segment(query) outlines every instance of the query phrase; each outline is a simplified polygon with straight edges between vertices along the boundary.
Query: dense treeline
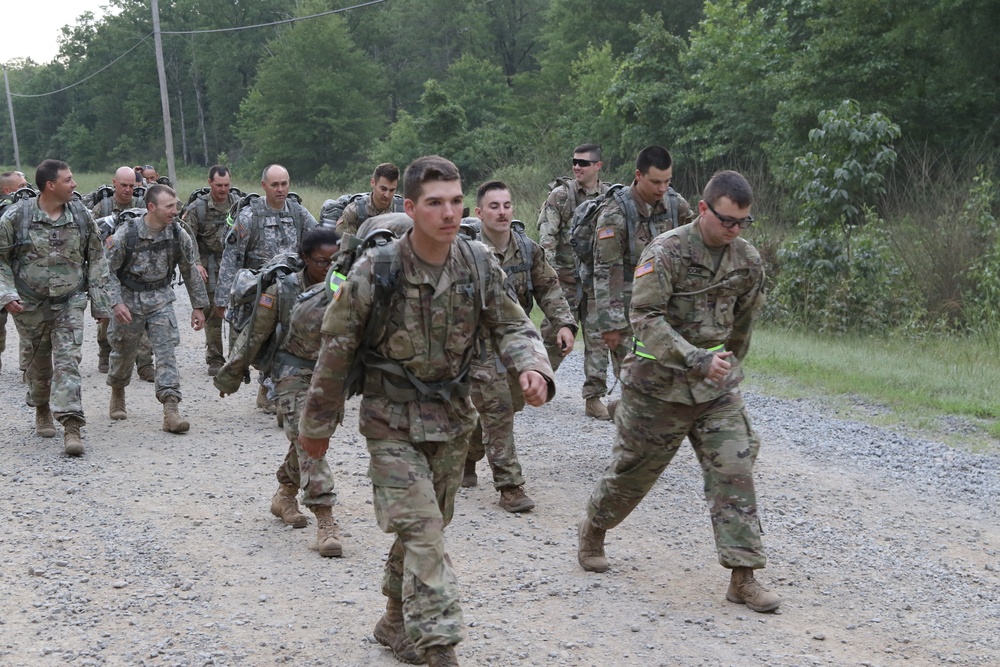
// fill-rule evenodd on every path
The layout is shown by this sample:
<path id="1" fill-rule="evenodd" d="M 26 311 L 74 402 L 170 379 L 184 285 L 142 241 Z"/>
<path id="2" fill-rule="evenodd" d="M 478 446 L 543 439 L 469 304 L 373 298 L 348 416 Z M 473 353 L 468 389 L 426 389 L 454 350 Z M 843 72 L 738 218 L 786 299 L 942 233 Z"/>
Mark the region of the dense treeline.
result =
<path id="1" fill-rule="evenodd" d="M 222 161 L 248 176 L 268 161 L 288 164 L 294 179 L 342 192 L 364 181 L 373 163 L 388 159 L 401 165 L 430 150 L 454 158 L 470 182 L 498 174 L 536 195 L 551 176 L 566 171 L 568 151 L 583 140 L 601 143 L 611 179 L 624 179 L 637 148 L 662 143 L 675 153 L 677 188 L 692 198 L 708 173 L 723 165 L 751 171 L 759 193 L 758 211 L 785 231 L 757 239 L 771 262 L 778 292 L 773 315 L 797 319 L 846 290 L 888 286 L 825 311 L 824 329 L 858 328 L 856 310 L 871 312 L 870 327 L 883 328 L 900 315 L 895 306 L 877 317 L 885 298 L 923 323 L 977 326 L 983 316 L 958 315 L 971 300 L 972 276 L 991 276 L 983 256 L 995 241 L 995 157 L 1000 145 L 1000 43 L 994 36 L 999 0 L 677 0 L 667 4 L 652 0 L 391 0 L 334 15 L 237 31 L 163 36 L 178 164 L 202 166 Z M 31 165 L 48 156 L 61 156 L 79 170 L 107 170 L 121 163 L 162 162 L 164 150 L 151 36 L 123 60 L 80 85 L 51 96 L 14 98 L 22 163 Z M 12 92 L 23 94 L 50 92 L 89 77 L 152 32 L 152 21 L 146 0 L 110 0 L 113 16 L 84 15 L 65 31 L 59 55 L 51 63 L 9 62 Z M 353 0 L 233 0 L 160 0 L 163 32 L 205 30 L 270 23 L 353 5 Z M 970 219 L 961 239 L 963 265 L 946 269 L 909 237 L 938 238 L 960 213 Z M 13 162 L 10 127 L 0 129 L 0 164 Z M 782 263 L 808 273 L 810 281 L 782 284 Z M 840 145 L 829 144 L 835 134 L 829 114 L 848 131 Z M 857 155 L 890 151 L 862 168 Z M 884 277 L 869 274 L 873 261 L 887 268 Z"/>

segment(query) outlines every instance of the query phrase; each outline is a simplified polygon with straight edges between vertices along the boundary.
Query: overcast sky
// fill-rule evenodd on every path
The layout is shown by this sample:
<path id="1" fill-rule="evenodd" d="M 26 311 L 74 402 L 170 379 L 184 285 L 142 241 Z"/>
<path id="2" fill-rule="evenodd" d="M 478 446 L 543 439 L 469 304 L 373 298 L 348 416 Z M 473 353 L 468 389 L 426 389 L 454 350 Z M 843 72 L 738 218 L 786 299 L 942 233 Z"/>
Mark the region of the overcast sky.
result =
<path id="1" fill-rule="evenodd" d="M 17 3 L 13 0 L 4 0 L 5 27 L 0 34 L 0 64 L 19 57 L 30 57 L 38 63 L 43 64 L 50 62 L 58 50 L 58 39 L 63 25 L 75 25 L 77 17 L 88 10 L 98 16 L 103 13 L 101 6 L 107 4 L 107 0 L 41 0 L 37 3 Z M 20 5 L 15 9 L 14 4 Z"/>

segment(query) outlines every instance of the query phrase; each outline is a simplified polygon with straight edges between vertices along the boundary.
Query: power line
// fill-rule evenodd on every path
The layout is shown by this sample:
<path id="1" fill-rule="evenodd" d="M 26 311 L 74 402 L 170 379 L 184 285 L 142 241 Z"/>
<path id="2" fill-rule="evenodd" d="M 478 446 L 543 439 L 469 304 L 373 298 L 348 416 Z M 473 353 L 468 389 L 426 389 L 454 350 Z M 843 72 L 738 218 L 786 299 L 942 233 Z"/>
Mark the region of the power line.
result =
<path id="1" fill-rule="evenodd" d="M 311 15 L 301 17 L 297 17 L 271 22 L 246 26 L 240 26 L 228 28 L 195 30 L 185 31 L 160 31 L 164 35 L 188 35 L 210 33 L 230 32 L 263 27 L 267 27 L 289 23 L 326 16 L 385 2 L 385 0 L 370 0 L 370 1 L 352 6 L 323 12 Z"/>

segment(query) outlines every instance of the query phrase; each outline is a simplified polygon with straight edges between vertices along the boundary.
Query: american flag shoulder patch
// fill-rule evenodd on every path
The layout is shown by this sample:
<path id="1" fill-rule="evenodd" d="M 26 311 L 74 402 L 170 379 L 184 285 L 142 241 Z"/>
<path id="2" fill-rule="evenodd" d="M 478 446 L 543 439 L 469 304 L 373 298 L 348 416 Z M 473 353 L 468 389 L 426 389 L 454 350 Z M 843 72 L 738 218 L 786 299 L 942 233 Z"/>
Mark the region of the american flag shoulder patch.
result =
<path id="1" fill-rule="evenodd" d="M 110 237 L 109 235 L 105 241 L 105 244 L 106 248 L 110 250 L 114 247 L 114 238 L 112 234 Z"/>
<path id="2" fill-rule="evenodd" d="M 272 309 L 274 304 L 274 296 L 267 294 L 262 294 L 259 300 L 258 305 L 265 308 Z"/>
<path id="3" fill-rule="evenodd" d="M 653 272 L 654 269 L 652 260 L 648 260 L 640 265 L 636 267 L 634 274 L 635 279 Z"/>
<path id="4" fill-rule="evenodd" d="M 612 226 L 599 229 L 597 233 L 597 238 L 600 240 L 614 238 L 615 236 L 615 230 Z"/>

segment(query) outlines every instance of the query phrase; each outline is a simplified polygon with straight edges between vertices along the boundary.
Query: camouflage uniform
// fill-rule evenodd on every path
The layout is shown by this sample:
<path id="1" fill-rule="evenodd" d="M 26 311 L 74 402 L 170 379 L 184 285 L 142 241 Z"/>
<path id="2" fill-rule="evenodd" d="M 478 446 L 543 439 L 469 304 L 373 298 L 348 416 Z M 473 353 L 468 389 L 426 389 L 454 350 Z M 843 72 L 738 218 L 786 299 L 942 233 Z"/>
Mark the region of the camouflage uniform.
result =
<path id="1" fill-rule="evenodd" d="M 369 218 L 386 213 L 403 211 L 401 198 L 395 195 L 389 205 L 383 209 L 375 209 L 372 203 L 372 196 L 368 194 L 347 204 L 340 218 L 336 223 L 336 230 L 343 235 L 355 235 L 359 227 Z M 363 204 L 364 215 L 360 215 Z"/>
<path id="2" fill-rule="evenodd" d="M 575 207 L 606 192 L 610 184 L 599 181 L 595 189 L 589 192 L 571 179 L 551 190 L 538 218 L 539 243 L 546 253 L 550 263 L 557 272 L 562 289 L 571 311 L 582 329 L 584 348 L 584 380 L 582 392 L 583 399 L 600 398 L 607 394 L 607 366 L 608 352 L 596 324 L 596 311 L 593 306 L 594 300 L 592 281 L 585 281 L 578 286 L 575 276 L 576 254 L 570 242 L 571 224 Z M 554 338 L 559 328 L 554 328 L 547 319 L 542 320 L 541 329 L 552 366 L 557 369 L 563 358 Z"/>
<path id="3" fill-rule="evenodd" d="M 385 331 L 377 333 L 372 351 L 386 364 L 410 373 L 423 383 L 444 385 L 421 392 L 370 362 L 365 365 L 364 395 L 360 408 L 360 433 L 367 438 L 376 520 L 383 531 L 397 534 L 385 564 L 382 592 L 389 598 L 402 600 L 406 631 L 418 649 L 457 643 L 465 636 L 457 581 L 444 545 L 444 528 L 451 520 L 471 432 L 478 417 L 469 397 L 468 364 L 476 348 L 480 331 L 490 331 L 496 344 L 520 372 L 536 370 L 549 380 L 549 396 L 554 392 L 551 369 L 535 327 L 514 300 L 503 293 L 501 269 L 483 246 L 457 239 L 452 243 L 450 255 L 439 274 L 416 259 L 408 234 L 392 246 L 364 255 L 355 264 L 345 282 L 338 285 L 323 322 L 324 341 L 301 417 L 300 434 L 313 438 L 328 438 L 342 419 L 346 376 L 360 345 L 367 321 L 371 315 L 377 253 L 394 252 L 401 268 Z M 481 257 L 474 260 L 465 254 L 469 251 Z M 488 273 L 480 277 L 480 264 Z"/>
<path id="4" fill-rule="evenodd" d="M 486 455 L 492 471 L 495 489 L 524 485 L 521 467 L 516 454 L 513 433 L 514 414 L 524 408 L 524 402 L 517 374 L 508 372 L 488 336 L 484 331 L 480 343 L 480 352 L 471 368 L 472 380 L 472 400 L 481 417 L 470 438 L 468 460 L 479 461 Z M 513 291 L 525 312 L 530 312 L 533 298 L 557 330 L 568 326 L 575 334 L 576 326 L 555 271 L 546 260 L 545 252 L 526 235 L 523 239 L 534 247 L 529 268 L 512 231 L 507 250 L 500 253 L 484 234 L 481 239 L 491 249 L 507 275 L 508 291 Z M 532 290 L 528 291 L 528 270 L 531 276 Z"/>
<path id="5" fill-rule="evenodd" d="M 614 418 L 618 428 L 611 463 L 594 489 L 586 510 L 592 526 L 606 530 L 618 526 L 648 493 L 687 436 L 703 469 L 705 498 L 709 506 L 720 563 L 726 567 L 762 568 L 765 564 L 752 473 L 760 442 L 751 426 L 738 386 L 744 375 L 740 362 L 748 351 L 753 323 L 765 300 L 763 267 L 759 254 L 748 241 L 738 237 L 722 251 L 718 267 L 703 243 L 698 222 L 657 237 L 644 251 L 635 272 L 630 323 L 643 347 L 625 357 L 620 375 L 624 390 Z M 711 383 L 704 378 L 717 348 L 731 351 L 732 368 L 723 382 Z M 688 294 L 715 285 L 699 294 Z"/>
<path id="6" fill-rule="evenodd" d="M 214 314 L 214 309 L 217 304 L 215 296 L 220 266 L 225 245 L 225 236 L 229 229 L 226 222 L 230 207 L 240 199 L 237 194 L 231 192 L 226 202 L 218 205 L 209 193 L 201 194 L 186 208 L 182 217 L 189 234 L 196 240 L 200 263 L 207 271 L 207 291 L 210 303 L 205 315 L 206 363 L 211 366 L 225 363 L 222 339 L 222 318 Z"/>
<path id="7" fill-rule="evenodd" d="M 38 206 L 36 198 L 8 207 L 0 220 L 0 306 L 20 299 L 25 310 L 13 315 L 20 336 L 32 354 L 25 373 L 28 386 L 27 403 L 30 407 L 50 404 L 54 417 L 62 423 L 68 418 L 75 417 L 84 420 L 79 369 L 84 326 L 84 312 L 89 294 L 92 316 L 99 318 L 109 317 L 110 305 L 107 292 L 108 266 L 103 254 L 98 229 L 86 209 L 72 203 L 66 204 L 59 220 L 51 220 Z M 28 240 L 18 247 L 21 215 L 29 216 Z M 78 216 L 84 216 L 88 231 L 86 239 L 81 240 Z"/>
<path id="8" fill-rule="evenodd" d="M 112 344 L 111 363 L 106 382 L 110 387 L 125 387 L 130 383 L 134 358 L 142 335 L 146 332 L 153 344 L 155 357 L 155 396 L 162 404 L 168 396 L 181 400 L 180 379 L 175 358 L 175 348 L 180 342 L 177 322 L 173 304 L 175 296 L 171 283 L 175 268 L 179 266 L 193 309 L 203 309 L 209 304 L 205 284 L 196 268 L 197 252 L 194 242 L 178 223 L 173 222 L 158 232 L 148 229 L 144 216 L 130 224 L 122 224 L 106 242 L 110 273 L 109 296 L 113 305 L 123 304 L 129 309 L 132 319 L 130 323 L 113 322 L 109 330 L 109 340 Z M 127 237 L 133 224 L 137 235 L 131 256 L 125 266 Z"/>
<path id="9" fill-rule="evenodd" d="M 279 484 L 301 488 L 304 493 L 303 503 L 309 507 L 320 505 L 333 506 L 336 501 L 333 475 L 325 456 L 317 460 L 307 455 L 298 442 L 299 415 L 313 375 L 313 366 L 318 355 L 321 342 L 320 329 L 330 294 L 323 282 L 307 290 L 305 270 L 282 277 L 278 281 L 288 281 L 284 288 L 276 282 L 268 287 L 259 303 L 252 324 L 243 330 L 230 352 L 230 357 L 213 380 L 215 387 L 227 394 L 236 393 L 249 366 L 278 327 L 281 312 L 288 312 L 287 322 L 280 322 L 285 337 L 272 362 L 270 377 L 275 381 L 279 412 L 283 417 L 284 432 L 290 443 L 286 456 L 276 473 Z M 282 299 L 297 300 L 291 308 L 283 308 Z M 306 292 L 308 296 L 300 300 L 295 299 Z"/>
<path id="10" fill-rule="evenodd" d="M 667 199 L 672 194 L 676 196 L 678 227 L 692 220 L 691 210 L 685 199 L 671 190 L 652 206 L 645 203 L 637 193 L 634 184 L 624 192 L 634 203 L 638 213 L 634 239 L 630 239 L 625 213 L 616 199 L 609 197 L 599 212 L 595 223 L 593 280 L 595 300 L 594 308 L 598 333 L 622 332 L 620 347 L 611 351 L 617 377 L 622 360 L 632 347 L 631 333 L 628 320 L 628 312 L 632 289 L 632 277 L 637 259 L 649 243 L 659 235 L 673 228 L 674 224 L 668 208 Z"/>

